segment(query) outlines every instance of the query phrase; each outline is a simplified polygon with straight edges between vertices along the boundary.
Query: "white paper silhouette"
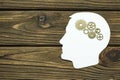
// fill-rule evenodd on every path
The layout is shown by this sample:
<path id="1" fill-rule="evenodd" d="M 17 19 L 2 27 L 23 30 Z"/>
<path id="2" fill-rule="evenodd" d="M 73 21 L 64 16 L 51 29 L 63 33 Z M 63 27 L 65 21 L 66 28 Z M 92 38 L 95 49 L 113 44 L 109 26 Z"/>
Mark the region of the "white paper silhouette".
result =
<path id="1" fill-rule="evenodd" d="M 77 13 L 76 13 L 71 16 L 70 15 L 70 19 L 67 26 L 66 27 L 66 32 L 62 38 L 61 38 L 60 42 L 63 46 L 62 47 L 62 52 L 61 57 L 62 59 L 72 61 L 73 63 L 74 68 L 76 68 L 76 69 L 90 66 L 98 64 L 99 60 L 99 55 L 107 46 L 109 42 L 110 38 L 110 29 L 108 24 L 104 18 L 98 14 L 91 12 L 79 12 Z M 75 26 L 75 24 L 77 20 L 83 20 L 87 22 L 87 23 L 90 22 L 94 22 L 96 25 L 96 27 L 101 29 L 101 33 L 102 33 L 104 37 L 102 41 L 95 39 L 97 38 L 91 39 L 87 36 L 87 35 L 83 33 L 83 30 L 78 30 Z"/>

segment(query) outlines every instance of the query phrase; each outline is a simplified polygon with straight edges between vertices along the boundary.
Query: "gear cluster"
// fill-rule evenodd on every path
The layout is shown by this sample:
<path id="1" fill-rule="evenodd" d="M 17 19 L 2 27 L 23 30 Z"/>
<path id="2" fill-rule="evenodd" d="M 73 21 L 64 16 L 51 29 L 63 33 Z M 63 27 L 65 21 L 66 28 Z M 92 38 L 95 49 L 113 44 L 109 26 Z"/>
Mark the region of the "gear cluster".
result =
<path id="1" fill-rule="evenodd" d="M 101 34 L 101 32 L 100 28 L 96 28 L 96 24 L 94 22 L 90 22 L 86 23 L 86 21 L 82 20 L 78 20 L 75 24 L 76 28 L 79 30 L 83 30 L 83 33 L 89 35 L 87 36 L 91 39 L 94 39 L 95 37 L 99 40 L 103 40 L 103 34 Z"/>

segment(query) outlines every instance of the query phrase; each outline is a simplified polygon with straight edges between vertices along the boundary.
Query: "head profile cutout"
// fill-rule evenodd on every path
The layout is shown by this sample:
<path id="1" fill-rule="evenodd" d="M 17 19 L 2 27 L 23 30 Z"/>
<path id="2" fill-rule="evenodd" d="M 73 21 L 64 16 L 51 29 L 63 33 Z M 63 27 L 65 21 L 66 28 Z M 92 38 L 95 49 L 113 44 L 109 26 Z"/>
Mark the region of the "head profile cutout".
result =
<path id="1" fill-rule="evenodd" d="M 62 59 L 72 61 L 74 68 L 81 68 L 90 66 L 98 64 L 99 60 L 99 55 L 107 46 L 109 42 L 110 38 L 110 30 L 109 26 L 107 22 L 103 17 L 96 13 L 90 12 L 79 12 L 70 16 L 70 19 L 66 27 L 66 32 L 62 38 L 61 38 L 60 42 L 62 45 L 62 52 L 61 57 Z"/>

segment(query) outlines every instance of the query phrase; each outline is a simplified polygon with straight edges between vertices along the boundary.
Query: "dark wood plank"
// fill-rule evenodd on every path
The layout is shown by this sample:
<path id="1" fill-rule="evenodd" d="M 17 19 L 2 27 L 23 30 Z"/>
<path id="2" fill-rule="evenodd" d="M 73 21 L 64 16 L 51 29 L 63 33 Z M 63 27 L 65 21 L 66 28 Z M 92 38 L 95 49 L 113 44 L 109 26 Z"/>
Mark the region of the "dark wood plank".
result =
<path id="1" fill-rule="evenodd" d="M 66 26 L 69 20 L 69 16 L 76 12 L 74 11 L 1 11 L 0 14 L 0 45 L 59 45 L 59 41 L 62 37 L 64 35 Z M 96 13 L 98 13 L 102 15 L 108 22 L 110 26 L 111 30 L 111 39 L 109 45 L 120 45 L 120 12 L 118 11 L 96 11 Z M 39 22 L 38 17 L 40 17 L 40 21 Z M 44 20 L 45 15 L 45 21 L 41 21 Z"/>
<path id="2" fill-rule="evenodd" d="M 120 1 L 118 0 L 99 0 L 101 1 L 95 0 L 21 0 L 23 1 L 19 0 L 1 0 L 0 3 L 0 8 L 3 9 L 43 9 L 52 10 L 50 9 L 55 10 L 62 10 L 60 9 L 65 10 L 74 10 L 72 9 L 77 10 L 120 10 Z"/>
<path id="3" fill-rule="evenodd" d="M 100 58 L 100 63 L 97 65 L 92 66 L 81 69 L 75 69 L 72 67 L 72 63 L 69 61 L 65 61 L 60 59 L 61 52 L 61 48 L 59 47 L 0 47 L 0 79 L 3 80 L 12 80 L 21 79 L 28 80 L 26 79 L 33 80 L 62 80 L 60 79 L 69 80 L 119 80 L 120 78 L 120 56 L 119 51 L 120 53 L 120 47 L 109 47 L 107 48 L 101 53 Z"/>

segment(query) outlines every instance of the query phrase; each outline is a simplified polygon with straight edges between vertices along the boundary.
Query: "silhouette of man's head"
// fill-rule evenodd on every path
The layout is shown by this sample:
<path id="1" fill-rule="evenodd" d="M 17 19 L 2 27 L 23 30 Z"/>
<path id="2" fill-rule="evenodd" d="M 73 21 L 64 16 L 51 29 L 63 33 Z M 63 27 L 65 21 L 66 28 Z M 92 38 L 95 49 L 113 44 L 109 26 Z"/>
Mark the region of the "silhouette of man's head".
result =
<path id="1" fill-rule="evenodd" d="M 65 60 L 69 60 L 73 62 L 74 69 L 75 68 L 81 68 L 97 64 L 99 61 L 99 55 L 107 46 L 109 42 L 110 38 L 110 29 L 108 24 L 104 18 L 98 14 L 90 12 L 78 12 L 80 13 L 76 13 L 71 16 L 70 15 L 70 19 L 66 28 L 66 32 L 60 41 L 61 44 L 63 45 L 62 50 L 61 58 Z"/>

